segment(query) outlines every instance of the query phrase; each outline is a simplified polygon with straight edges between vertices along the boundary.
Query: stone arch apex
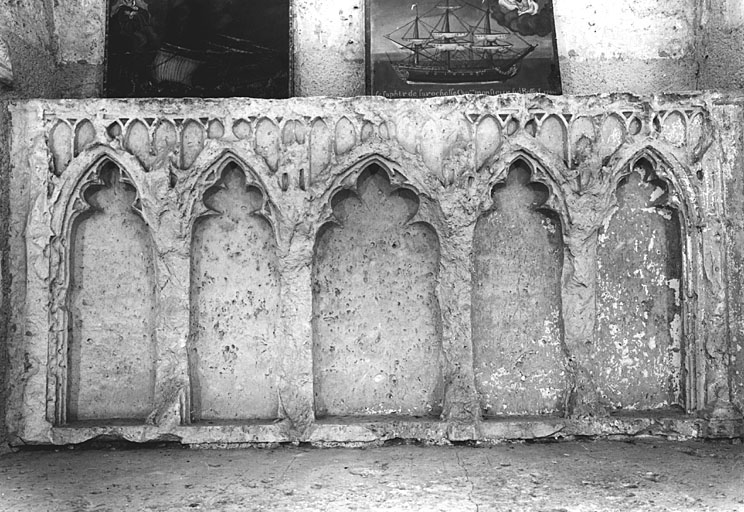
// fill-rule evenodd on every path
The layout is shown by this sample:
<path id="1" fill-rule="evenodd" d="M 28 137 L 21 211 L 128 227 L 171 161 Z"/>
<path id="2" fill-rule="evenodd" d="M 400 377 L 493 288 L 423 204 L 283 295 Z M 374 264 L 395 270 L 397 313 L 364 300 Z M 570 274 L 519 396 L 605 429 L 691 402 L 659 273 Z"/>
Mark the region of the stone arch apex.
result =
<path id="1" fill-rule="evenodd" d="M 523 146 L 515 146 L 508 151 L 502 153 L 490 163 L 486 167 L 490 172 L 484 185 L 479 194 L 484 211 L 490 210 L 492 206 L 492 193 L 495 186 L 501 183 L 505 183 L 510 170 L 519 160 L 526 164 L 530 172 L 530 182 L 540 183 L 546 186 L 549 192 L 549 197 L 542 207 L 556 212 L 559 216 L 564 229 L 570 222 L 571 218 L 566 199 L 565 180 L 561 172 L 555 169 L 563 170 L 565 166 L 560 159 L 549 159 L 544 157 L 538 152 Z"/>
<path id="2" fill-rule="evenodd" d="M 670 152 L 665 150 L 657 144 L 647 143 L 640 146 L 633 147 L 618 155 L 616 163 L 612 168 L 611 179 L 612 187 L 610 191 L 614 194 L 623 179 L 629 175 L 640 161 L 644 160 L 648 161 L 657 177 L 666 183 L 670 192 L 676 199 L 678 203 L 673 205 L 680 211 L 686 221 L 696 225 L 700 223 L 704 215 L 701 209 L 696 186 L 691 182 L 689 169 Z"/>
<path id="3" fill-rule="evenodd" d="M 88 148 L 72 161 L 65 172 L 58 179 L 59 185 L 53 193 L 51 199 L 57 207 L 53 216 L 53 225 L 58 233 L 69 229 L 73 219 L 80 212 L 75 209 L 82 205 L 85 211 L 87 202 L 84 196 L 87 189 L 91 186 L 102 184 L 100 173 L 105 167 L 108 162 L 116 167 L 120 174 L 120 179 L 125 183 L 133 187 L 135 191 L 135 200 L 132 206 L 134 210 L 144 221 L 149 226 L 153 226 L 153 222 L 156 216 L 142 199 L 143 192 L 146 188 L 146 174 L 145 170 L 135 157 L 128 153 L 122 152 L 105 145 L 99 145 Z"/>
<path id="4" fill-rule="evenodd" d="M 263 204 L 261 209 L 255 213 L 262 216 L 271 224 L 273 232 L 278 236 L 277 220 L 280 215 L 280 210 L 275 199 L 274 191 L 267 181 L 262 178 L 260 158 L 256 155 L 255 162 L 249 157 L 243 156 L 231 148 L 224 148 L 215 154 L 199 156 L 193 167 L 198 170 L 193 181 L 190 186 L 190 198 L 187 205 L 187 214 L 189 229 L 192 229 L 197 219 L 210 211 L 203 202 L 204 194 L 221 180 L 225 171 L 231 164 L 239 168 L 246 178 L 246 186 L 254 186 L 260 191 L 263 197 Z"/>

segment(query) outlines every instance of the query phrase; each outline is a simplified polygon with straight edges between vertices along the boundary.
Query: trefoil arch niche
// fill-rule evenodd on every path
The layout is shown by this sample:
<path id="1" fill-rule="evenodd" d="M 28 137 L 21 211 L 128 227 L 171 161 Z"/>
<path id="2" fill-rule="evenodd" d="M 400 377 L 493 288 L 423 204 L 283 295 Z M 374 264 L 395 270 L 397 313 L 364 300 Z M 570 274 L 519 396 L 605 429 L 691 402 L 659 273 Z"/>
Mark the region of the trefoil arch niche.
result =
<path id="1" fill-rule="evenodd" d="M 279 415 L 277 328 L 279 313 L 280 294 L 277 242 L 273 226 L 269 219 L 266 192 L 253 176 L 236 158 L 224 158 L 211 170 L 195 209 L 197 216 L 193 222 L 190 255 L 190 333 L 188 347 L 191 399 L 191 421 L 272 420 Z"/>
<path id="2" fill-rule="evenodd" d="M 393 414 L 403 416 L 437 416 L 441 414 L 443 395 L 441 318 L 436 290 L 440 261 L 439 236 L 425 213 L 423 198 L 413 188 L 401 183 L 380 160 L 371 159 L 353 176 L 345 176 L 346 185 L 330 197 L 331 215 L 318 231 L 315 243 L 312 274 L 313 296 L 313 351 L 314 399 L 316 416 L 365 416 Z"/>
<path id="3" fill-rule="evenodd" d="M 109 158 L 104 157 L 95 164 L 95 170 L 84 178 L 69 203 L 67 217 L 69 248 L 67 259 L 68 287 L 66 291 L 67 336 L 61 348 L 67 355 L 67 375 L 61 382 L 64 386 L 64 399 L 58 405 L 58 423 L 85 421 L 118 420 L 144 422 L 155 405 L 156 352 L 155 325 L 156 301 L 155 248 L 149 227 L 142 215 L 138 191 L 127 172 Z"/>
<path id="4" fill-rule="evenodd" d="M 694 384 L 687 379 L 689 330 L 693 328 L 687 318 L 690 308 L 690 271 L 694 257 L 688 241 L 692 235 L 689 225 L 696 215 L 693 203 L 670 173 L 671 167 L 652 149 L 646 149 L 631 158 L 615 176 L 612 207 L 599 232 L 597 248 L 597 273 L 595 343 L 592 363 L 595 383 L 604 406 L 611 410 L 687 409 Z"/>
<path id="5" fill-rule="evenodd" d="M 472 310 L 472 336 L 476 387 L 483 416 L 559 414 L 562 410 L 567 380 L 562 317 L 561 280 L 563 269 L 564 247 L 561 217 L 552 206 L 561 202 L 553 193 L 554 188 L 538 181 L 536 164 L 522 155 L 509 161 L 500 179 L 490 187 L 492 205 L 477 219 L 473 241 Z M 540 181 L 551 175 L 541 172 Z"/>

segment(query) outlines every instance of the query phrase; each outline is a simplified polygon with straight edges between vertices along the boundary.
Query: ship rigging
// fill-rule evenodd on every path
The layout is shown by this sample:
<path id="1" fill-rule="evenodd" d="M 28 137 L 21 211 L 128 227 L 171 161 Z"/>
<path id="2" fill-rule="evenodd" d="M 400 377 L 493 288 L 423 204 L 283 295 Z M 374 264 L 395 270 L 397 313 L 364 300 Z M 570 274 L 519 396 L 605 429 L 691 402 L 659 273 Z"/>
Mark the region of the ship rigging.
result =
<path id="1" fill-rule="evenodd" d="M 386 36 L 391 41 L 408 54 L 403 60 L 391 60 L 391 64 L 400 78 L 410 84 L 432 83 L 437 84 L 464 84 L 502 82 L 516 76 L 520 68 L 522 60 L 535 50 L 537 45 L 531 44 L 517 34 L 495 22 L 492 16 L 491 0 L 485 0 L 485 7 L 481 8 L 467 3 L 455 3 L 445 0 L 421 15 L 417 3 L 411 7 L 415 12 L 414 19 Z M 467 21 L 468 15 L 478 20 L 473 23 Z M 470 10 L 463 14 L 457 12 L 462 10 Z"/>

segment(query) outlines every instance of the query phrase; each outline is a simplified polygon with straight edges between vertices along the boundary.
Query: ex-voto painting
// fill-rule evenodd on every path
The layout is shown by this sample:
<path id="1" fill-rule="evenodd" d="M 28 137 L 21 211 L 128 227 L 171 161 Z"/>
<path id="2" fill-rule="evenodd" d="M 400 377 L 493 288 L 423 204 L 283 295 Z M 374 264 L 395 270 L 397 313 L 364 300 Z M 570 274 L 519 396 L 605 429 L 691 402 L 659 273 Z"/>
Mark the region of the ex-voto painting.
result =
<path id="1" fill-rule="evenodd" d="M 240 96 L 264 98 L 288 98 L 291 93 L 290 51 L 290 0 L 259 1 L 255 0 L 108 0 L 106 95 L 110 97 L 227 97 Z"/>
<path id="2" fill-rule="evenodd" d="M 561 94 L 561 81 L 555 38 L 555 27 L 552 0 L 419 0 L 415 3 L 399 0 L 367 0 L 367 93 L 392 98 L 415 98 L 463 94 L 497 94 L 507 92 Z"/>

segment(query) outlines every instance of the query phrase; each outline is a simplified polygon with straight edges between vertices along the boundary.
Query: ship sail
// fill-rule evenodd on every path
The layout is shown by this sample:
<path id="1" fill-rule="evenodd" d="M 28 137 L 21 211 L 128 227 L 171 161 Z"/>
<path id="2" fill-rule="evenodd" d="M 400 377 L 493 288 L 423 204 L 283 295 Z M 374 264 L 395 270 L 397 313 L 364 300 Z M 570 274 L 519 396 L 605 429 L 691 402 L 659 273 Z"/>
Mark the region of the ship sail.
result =
<path id="1" fill-rule="evenodd" d="M 406 59 L 391 61 L 393 67 L 401 79 L 409 83 L 481 83 L 502 82 L 515 76 L 519 72 L 521 61 L 537 47 L 494 21 L 491 0 L 485 0 L 484 9 L 472 4 L 479 0 L 442 0 L 423 14 L 419 13 L 418 5 L 414 4 L 415 15 L 413 20 L 385 37 L 410 54 Z"/>

